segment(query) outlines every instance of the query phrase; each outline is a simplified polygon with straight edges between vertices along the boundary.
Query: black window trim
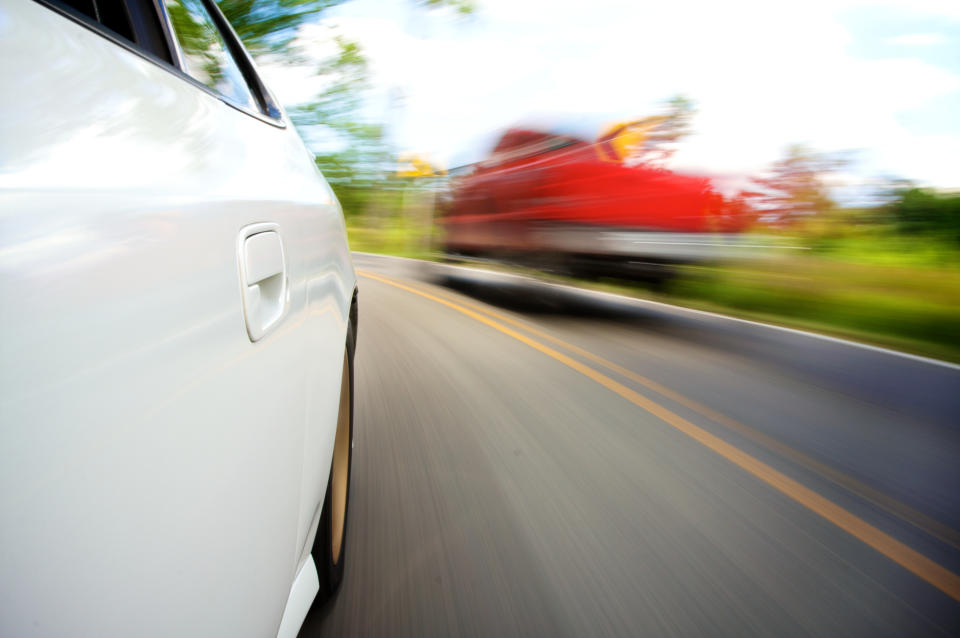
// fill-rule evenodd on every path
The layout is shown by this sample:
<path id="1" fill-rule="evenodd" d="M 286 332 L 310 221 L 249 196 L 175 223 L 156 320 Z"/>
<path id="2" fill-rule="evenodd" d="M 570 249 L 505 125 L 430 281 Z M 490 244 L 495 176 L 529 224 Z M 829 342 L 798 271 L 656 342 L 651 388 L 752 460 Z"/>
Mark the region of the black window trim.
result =
<path id="1" fill-rule="evenodd" d="M 184 70 L 183 54 L 178 41 L 173 34 L 172 24 L 167 10 L 163 0 L 152 0 L 155 9 L 160 21 L 160 26 L 167 44 L 172 60 L 173 66 L 180 70 Z"/>
<path id="2" fill-rule="evenodd" d="M 87 28 L 130 51 L 135 53 L 155 63 L 159 63 L 168 67 L 170 66 L 170 61 L 166 60 L 128 40 L 95 20 L 76 10 L 65 3 L 58 0 L 34 0 L 39 4 L 82 26 Z"/>
<path id="3" fill-rule="evenodd" d="M 168 15 L 160 0 L 151 0 L 158 11 L 158 18 L 174 62 L 164 59 L 130 41 L 83 14 L 56 0 L 33 0 L 39 4 L 88 29 L 200 89 L 230 107 L 276 128 L 284 129 L 288 127 L 283 113 L 260 78 L 250 58 L 229 23 L 212 0 L 201 0 L 206 8 L 214 18 L 215 26 L 228 45 L 228 52 L 236 62 L 248 84 L 250 91 L 258 105 L 269 104 L 272 115 L 267 115 L 259 110 L 254 110 L 233 101 L 189 75 L 184 69 L 182 53 L 170 24 Z M 242 52 L 243 56 L 236 56 L 235 50 Z M 252 83 L 249 78 L 256 78 Z"/>
<path id="4" fill-rule="evenodd" d="M 280 118 L 282 113 L 271 93 L 262 81 L 258 74 L 251 56 L 243 45 L 239 37 L 214 0 L 201 0 L 213 19 L 217 28 L 227 45 L 230 54 L 240 69 L 250 89 L 261 108 L 262 112 L 271 118 Z"/>

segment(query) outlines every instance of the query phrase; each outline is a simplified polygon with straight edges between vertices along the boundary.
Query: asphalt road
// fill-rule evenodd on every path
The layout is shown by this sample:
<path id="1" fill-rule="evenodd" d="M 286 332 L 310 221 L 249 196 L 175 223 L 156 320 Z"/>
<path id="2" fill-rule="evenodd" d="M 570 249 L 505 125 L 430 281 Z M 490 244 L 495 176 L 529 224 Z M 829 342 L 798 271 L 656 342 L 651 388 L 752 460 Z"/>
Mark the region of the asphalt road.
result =
<path id="1" fill-rule="evenodd" d="M 544 285 L 426 267 L 410 261 L 356 255 L 361 274 L 355 446 L 345 580 L 337 598 L 308 615 L 301 636 L 887 636 L 959 635 L 960 626 L 960 369 L 807 335 Z"/>

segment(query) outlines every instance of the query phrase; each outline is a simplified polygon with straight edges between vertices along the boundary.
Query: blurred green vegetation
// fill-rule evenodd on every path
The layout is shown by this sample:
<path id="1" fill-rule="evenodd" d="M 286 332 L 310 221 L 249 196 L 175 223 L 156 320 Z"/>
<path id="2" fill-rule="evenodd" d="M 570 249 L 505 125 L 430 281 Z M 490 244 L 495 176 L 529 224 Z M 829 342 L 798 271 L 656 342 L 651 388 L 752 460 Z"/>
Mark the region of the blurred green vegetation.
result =
<path id="1" fill-rule="evenodd" d="M 901 192 L 890 208 L 891 217 L 900 232 L 908 236 L 930 238 L 952 242 L 955 248 L 960 248 L 960 195 L 956 194 L 949 195 L 941 194 L 918 188 L 911 188 Z"/>
<path id="2" fill-rule="evenodd" d="M 252 55 L 264 66 L 294 66 L 307 69 L 319 80 L 317 93 L 302 103 L 284 105 L 291 119 L 313 153 L 316 164 L 334 190 L 347 215 L 365 215 L 381 196 L 379 191 L 397 188 L 391 181 L 396 168 L 397 149 L 393 148 L 386 125 L 372 118 L 364 108 L 370 99 L 371 87 L 369 63 L 361 43 L 348 38 L 339 30 L 328 23 L 327 35 L 332 53 L 317 60 L 315 35 L 306 42 L 300 39 L 302 27 L 320 22 L 329 11 L 347 0 L 216 0 L 217 4 Z M 427 20 L 429 13 L 446 12 L 461 18 L 475 13 L 474 0 L 410 0 L 411 18 Z"/>
<path id="3" fill-rule="evenodd" d="M 423 259 L 434 259 L 439 251 L 439 228 L 435 222 L 436 201 L 442 181 L 426 178 L 391 178 L 382 182 L 378 188 L 368 191 L 362 207 L 351 210 L 344 206 L 350 248 L 354 251 L 376 253 Z"/>
<path id="4" fill-rule="evenodd" d="M 887 190 L 884 204 L 859 208 L 841 208 L 831 201 L 822 186 L 822 175 L 841 163 L 792 147 L 786 160 L 774 166 L 774 177 L 761 184 L 779 200 L 772 207 L 774 223 L 757 229 L 764 233 L 786 235 L 808 250 L 797 256 L 758 261 L 682 267 L 679 275 L 661 294 L 667 300 L 741 316 L 820 331 L 952 361 L 960 361 L 960 193 L 942 193 L 910 186 Z"/>
<path id="5" fill-rule="evenodd" d="M 394 220 L 386 221 L 383 225 L 375 227 L 353 223 L 349 219 L 347 229 L 350 247 L 351 251 L 385 254 L 404 257 L 423 259 L 431 259 L 436 255 L 423 241 L 422 236 L 417 229 L 401 220 Z"/>
<path id="6" fill-rule="evenodd" d="M 764 231 L 785 234 L 809 249 L 800 255 L 761 261 L 682 267 L 679 275 L 662 294 L 665 299 L 689 305 L 834 334 L 948 360 L 960 361 L 960 195 L 939 193 L 917 188 L 905 188 L 892 193 L 886 205 L 864 208 L 831 208 L 811 214 L 789 226 Z"/>

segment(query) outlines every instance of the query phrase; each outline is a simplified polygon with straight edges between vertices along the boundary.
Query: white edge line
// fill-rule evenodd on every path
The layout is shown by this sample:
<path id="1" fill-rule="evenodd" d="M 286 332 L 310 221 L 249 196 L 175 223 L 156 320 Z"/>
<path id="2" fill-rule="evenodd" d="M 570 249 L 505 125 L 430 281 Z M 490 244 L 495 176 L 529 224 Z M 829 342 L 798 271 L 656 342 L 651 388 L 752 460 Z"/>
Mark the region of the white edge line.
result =
<path id="1" fill-rule="evenodd" d="M 365 257 L 371 257 L 407 261 L 428 264 L 439 263 L 437 262 L 432 262 L 425 260 L 406 257 L 383 254 L 358 251 L 350 251 L 352 255 L 355 255 Z"/>
<path id="2" fill-rule="evenodd" d="M 411 258 L 374 253 L 354 252 L 356 255 L 408 261 L 471 272 L 475 272 L 532 282 L 541 285 L 584 293 L 594 296 L 608 297 L 633 304 L 655 306 L 681 312 L 746 324 L 819 339 L 834 343 L 861 348 L 875 352 L 909 359 L 917 362 L 935 365 L 953 370 L 960 371 L 960 365 L 945 361 L 854 341 L 808 331 L 701 310 L 609 292 L 595 290 L 540 280 L 529 276 L 428 261 Z"/>

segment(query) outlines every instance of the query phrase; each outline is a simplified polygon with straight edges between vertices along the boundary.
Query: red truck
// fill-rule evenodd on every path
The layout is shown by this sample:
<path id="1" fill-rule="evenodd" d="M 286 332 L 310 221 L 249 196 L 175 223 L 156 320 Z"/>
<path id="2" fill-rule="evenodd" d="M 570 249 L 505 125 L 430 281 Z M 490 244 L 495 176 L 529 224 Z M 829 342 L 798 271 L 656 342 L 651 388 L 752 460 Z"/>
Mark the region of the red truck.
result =
<path id="1" fill-rule="evenodd" d="M 445 231 L 445 251 L 452 256 L 484 257 L 582 276 L 616 276 L 657 281 L 669 276 L 672 265 L 723 257 L 744 248 L 738 234 L 749 221 L 745 212 L 716 192 L 707 178 L 679 174 L 642 165 L 630 165 L 618 157 L 609 137 L 591 141 L 577 137 L 540 130 L 517 128 L 506 130 L 487 159 L 468 168 L 468 172 L 456 178 L 439 220 Z"/>

